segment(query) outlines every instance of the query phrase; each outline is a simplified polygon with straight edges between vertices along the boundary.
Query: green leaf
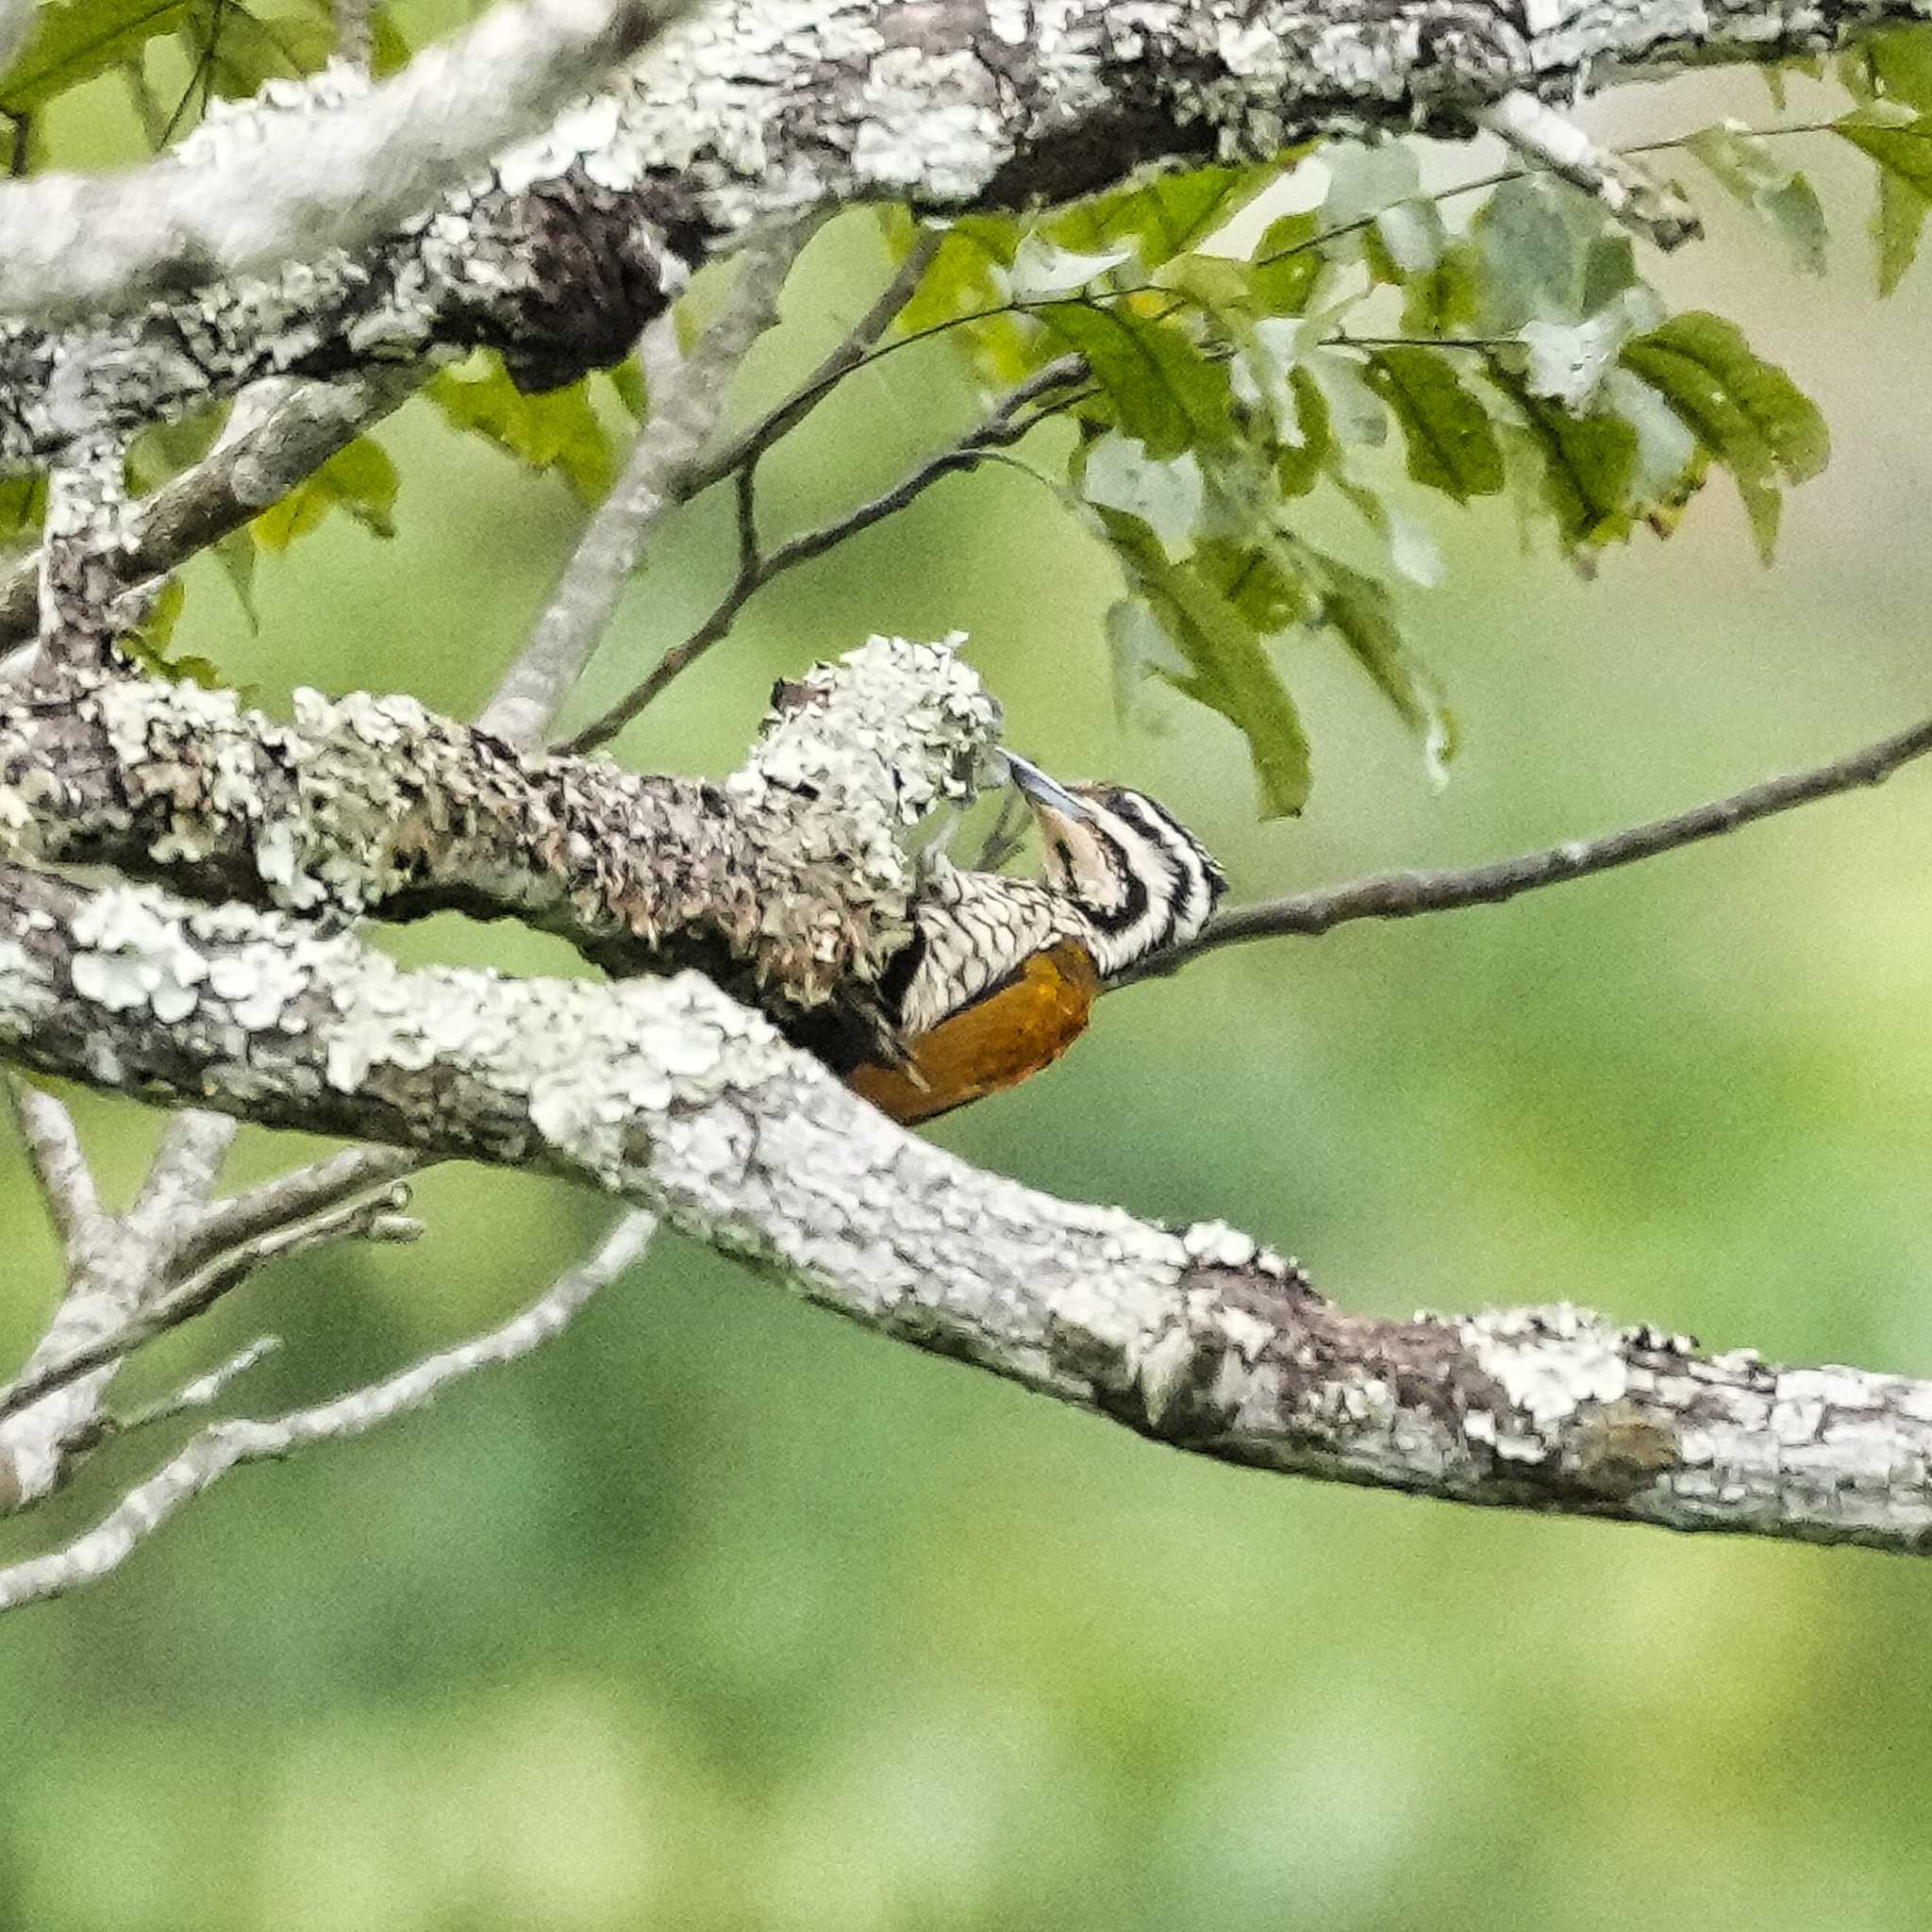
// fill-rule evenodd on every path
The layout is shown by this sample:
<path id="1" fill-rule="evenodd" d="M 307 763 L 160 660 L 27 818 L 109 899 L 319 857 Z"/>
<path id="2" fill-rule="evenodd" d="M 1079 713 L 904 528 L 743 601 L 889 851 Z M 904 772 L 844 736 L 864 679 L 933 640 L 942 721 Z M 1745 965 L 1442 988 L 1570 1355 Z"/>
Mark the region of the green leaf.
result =
<path id="1" fill-rule="evenodd" d="M 343 448 L 281 500 L 253 520 L 250 528 L 258 544 L 273 552 L 285 551 L 295 539 L 318 526 L 333 508 L 340 508 L 375 535 L 386 539 L 394 535 L 391 514 L 398 488 L 398 475 L 387 453 L 371 438 L 362 436 Z"/>
<path id="2" fill-rule="evenodd" d="M 1471 236 L 1480 260 L 1481 321 L 1486 333 L 1512 334 L 1536 320 L 1580 322 L 1610 304 L 1623 290 L 1640 284 L 1629 237 L 1607 226 L 1607 218 L 1595 201 L 1545 173 L 1513 175 L 1500 185 L 1472 219 Z"/>
<path id="3" fill-rule="evenodd" d="M 1762 559 L 1771 561 L 1783 502 L 1778 479 L 1796 484 L 1820 473 L 1829 458 L 1829 436 L 1821 415 L 1783 371 L 1757 357 L 1736 325 L 1714 315 L 1693 311 L 1674 318 L 1624 347 L 1623 363 L 1662 395 L 1733 478 L 1742 499 Z"/>
<path id="4" fill-rule="evenodd" d="M 1825 219 L 1816 194 L 1806 176 L 1779 159 L 1766 140 L 1731 122 L 1697 131 L 1683 143 L 1732 195 L 1765 220 L 1788 243 L 1799 269 L 1819 275 L 1825 274 Z"/>
<path id="5" fill-rule="evenodd" d="M 1401 426 L 1407 447 L 1408 475 L 1417 482 L 1461 501 L 1500 492 L 1504 484 L 1503 459 L 1489 412 L 1462 383 L 1444 353 L 1415 347 L 1391 347 L 1370 355 L 1367 378 L 1372 388 L 1388 403 Z"/>
<path id="6" fill-rule="evenodd" d="M 1296 367 L 1288 377 L 1294 408 L 1297 440 L 1283 440 L 1274 453 L 1275 484 L 1285 497 L 1307 495 L 1335 460 L 1336 449 L 1328 406 L 1319 386 L 1306 369 Z"/>
<path id="7" fill-rule="evenodd" d="M 1581 318 L 1585 257 L 1594 230 L 1579 221 L 1574 195 L 1541 173 L 1513 175 L 1501 184 L 1472 218 L 1471 235 L 1482 260 L 1483 321 L 1488 331 L 1511 334 L 1538 317 Z"/>
<path id="8" fill-rule="evenodd" d="M 1410 652 L 1402 638 L 1386 585 L 1324 553 L 1308 552 L 1309 574 L 1320 596 L 1320 620 L 1336 632 L 1359 665 L 1422 742 L 1425 765 L 1432 780 L 1440 784 L 1446 776 L 1445 767 L 1458 746 L 1458 727 L 1434 678 Z"/>
<path id="9" fill-rule="evenodd" d="M 1486 358 L 1484 374 L 1515 407 L 1521 421 L 1504 437 L 1505 459 L 1528 472 L 1532 495 L 1554 516 L 1559 540 L 1566 549 L 1596 545 L 1627 536 L 1631 524 L 1631 487 L 1636 469 L 1638 439 L 1632 425 L 1613 415 L 1577 416 L 1531 393 L 1522 376 L 1493 357 Z"/>
<path id="10" fill-rule="evenodd" d="M 218 0 L 191 9 L 178 33 L 183 50 L 195 73 L 206 75 L 207 85 L 221 98 L 248 99 L 270 78 L 297 76 L 317 70 L 328 58 L 335 39 L 332 25 L 315 14 L 260 18 L 231 0 Z"/>
<path id="11" fill-rule="evenodd" d="M 162 675 L 175 675 L 165 653 L 185 603 L 185 588 L 179 576 L 168 578 L 150 604 L 142 625 L 121 641 L 133 657 Z"/>
<path id="12" fill-rule="evenodd" d="M 1108 431 L 1085 441 L 1077 457 L 1075 482 L 1082 499 L 1091 504 L 1125 512 L 1144 522 L 1165 546 L 1184 551 L 1192 541 L 1202 524 L 1206 490 L 1199 463 L 1191 452 L 1163 461 L 1149 458 L 1144 444 L 1126 435 Z"/>
<path id="13" fill-rule="evenodd" d="M 1198 544 L 1192 562 L 1195 570 L 1262 637 L 1272 637 L 1309 620 L 1316 610 L 1309 586 L 1299 570 L 1292 567 L 1294 553 L 1280 541 L 1251 544 L 1219 537 Z"/>
<path id="14" fill-rule="evenodd" d="M 1043 230 L 1048 239 L 1063 247 L 1096 254 L 1129 251 L 1146 271 L 1199 247 L 1285 173 L 1308 149 L 1305 145 L 1259 165 L 1195 167 L 1158 175 L 1133 188 L 1091 198 L 1049 218 Z"/>
<path id="15" fill-rule="evenodd" d="M 1136 589 L 1188 667 L 1185 675 L 1166 674 L 1176 687 L 1226 717 L 1246 738 L 1259 791 L 1263 817 L 1297 813 L 1307 800 L 1310 780 L 1309 747 L 1298 715 L 1250 617 L 1199 569 L 1173 562 L 1152 531 L 1137 518 L 1105 508 L 1097 514 Z"/>
<path id="16" fill-rule="evenodd" d="M 1298 316 L 1306 313 L 1315 301 L 1317 291 L 1330 265 L 1318 244 L 1323 231 L 1318 212 L 1310 210 L 1280 217 L 1265 230 L 1256 247 L 1248 272 L 1248 301 L 1258 313 L 1274 316 Z"/>
<path id="17" fill-rule="evenodd" d="M 1603 408 L 1629 425 L 1637 439 L 1632 484 L 1634 500 L 1642 506 L 1654 527 L 1666 528 L 1670 513 L 1689 498 L 1702 479 L 1704 466 L 1696 435 L 1656 390 L 1621 365 L 1607 372 L 1601 393 Z"/>
<path id="18" fill-rule="evenodd" d="M 1009 216 L 968 216 L 955 221 L 946 230 L 923 278 L 893 322 L 896 333 L 914 334 L 1001 304 L 1005 297 L 994 273 L 1011 266 L 1024 231 L 1019 222 Z M 886 209 L 889 246 L 895 263 L 904 259 L 922 231 L 900 208 Z"/>
<path id="19" fill-rule="evenodd" d="M 1481 306 L 1481 258 L 1476 249 L 1464 239 L 1447 242 L 1433 268 L 1406 279 L 1402 321 L 1403 333 L 1414 336 L 1448 336 L 1464 332 L 1475 325 Z"/>
<path id="20" fill-rule="evenodd" d="M 519 391 L 494 355 L 480 352 L 460 369 L 439 372 L 426 390 L 450 423 L 478 435 L 533 469 L 560 471 L 581 502 L 593 505 L 607 492 L 615 475 L 615 458 L 609 437 L 590 401 L 588 379 L 534 396 Z"/>
<path id="21" fill-rule="evenodd" d="M 1363 364 L 1356 355 L 1326 347 L 1309 348 L 1299 364 L 1320 391 L 1335 441 L 1341 446 L 1360 444 L 1378 447 L 1387 441 L 1387 411 L 1368 381 Z"/>
<path id="22" fill-rule="evenodd" d="M 1932 111 L 1932 36 L 1920 26 L 1873 32 L 1843 57 L 1840 74 L 1848 90 L 1862 101 L 1886 100 L 1897 102 L 1921 113 Z"/>
<path id="23" fill-rule="evenodd" d="M 1327 251 L 1334 259 L 1365 259 L 1374 279 L 1392 284 L 1434 267 L 1445 243 L 1445 230 L 1438 203 L 1420 193 L 1419 165 L 1413 148 L 1402 142 L 1379 142 L 1372 143 L 1341 143 L 1324 153 L 1330 172 L 1330 186 L 1323 211 Z"/>
<path id="24" fill-rule="evenodd" d="M 634 357 L 626 359 L 603 372 L 620 404 L 635 422 L 642 423 L 648 417 L 648 395 L 644 374 Z"/>
<path id="25" fill-rule="evenodd" d="M 1174 458 L 1190 448 L 1225 441 L 1233 432 L 1231 390 L 1226 367 L 1210 361 L 1178 330 L 1113 304 L 1055 303 L 1041 310 L 1041 319 L 1060 348 L 1076 350 L 1086 358 L 1095 379 L 1114 406 L 1122 431 L 1143 441 L 1152 459 Z"/>
<path id="26" fill-rule="evenodd" d="M 26 472 L 0 478 L 0 550 L 21 549 L 38 541 L 40 529 L 45 516 L 47 477 L 44 472 Z"/>
<path id="27" fill-rule="evenodd" d="M 1879 169 L 1879 199 L 1874 227 L 1879 252 L 1879 289 L 1882 295 L 1893 292 L 1914 259 L 1927 209 L 1932 207 L 1932 127 L 1917 122 L 1903 125 L 1854 114 L 1834 124 L 1837 132 L 1872 159 Z"/>
<path id="28" fill-rule="evenodd" d="M 150 39 L 176 30 L 195 8 L 196 0 L 75 0 L 40 8 L 35 33 L 16 61 L 0 79 L 0 111 L 14 116 L 33 113 L 71 88 L 115 68 L 138 53 Z"/>
<path id="29" fill-rule="evenodd" d="M 258 545 L 251 531 L 245 527 L 219 538 L 211 548 L 233 590 L 251 632 L 259 632 L 259 617 L 254 597 L 254 582 Z"/>

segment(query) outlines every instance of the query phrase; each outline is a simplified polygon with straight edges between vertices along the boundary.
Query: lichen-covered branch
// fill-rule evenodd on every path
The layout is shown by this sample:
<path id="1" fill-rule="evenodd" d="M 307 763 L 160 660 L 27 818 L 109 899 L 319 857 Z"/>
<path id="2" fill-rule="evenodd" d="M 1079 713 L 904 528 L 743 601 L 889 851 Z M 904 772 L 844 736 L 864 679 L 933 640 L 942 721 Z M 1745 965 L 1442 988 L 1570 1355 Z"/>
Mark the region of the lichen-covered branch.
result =
<path id="1" fill-rule="evenodd" d="M 111 1573 L 142 1542 L 230 1470 L 250 1462 L 279 1459 L 322 1442 L 353 1440 L 400 1414 L 425 1407 L 451 1383 L 487 1367 L 508 1364 L 528 1354 L 559 1333 L 588 1302 L 643 1253 L 655 1227 L 648 1214 L 627 1213 L 589 1258 L 564 1274 L 525 1310 L 499 1328 L 433 1355 L 385 1379 L 326 1403 L 265 1420 L 231 1419 L 210 1424 L 158 1472 L 125 1494 L 101 1522 L 62 1548 L 0 1568 L 0 1612 L 60 1595 Z M 258 1359 L 266 1345 L 260 1342 L 192 1383 L 158 1408 L 130 1419 L 125 1427 L 209 1404 L 225 1383 Z"/>
<path id="2" fill-rule="evenodd" d="M 211 899 L 406 918 L 442 908 L 517 918 L 557 931 L 612 967 L 683 958 L 797 1009 L 849 997 L 855 1009 L 907 935 L 914 875 L 900 835 L 935 804 L 968 800 L 998 732 L 998 709 L 947 647 L 880 639 L 787 689 L 746 767 L 723 783 L 630 774 L 599 760 L 525 757 L 485 733 L 438 718 L 408 698 L 298 694 L 292 725 L 244 709 L 232 692 L 116 676 L 0 701 L 0 857 L 108 864 Z"/>
<path id="3" fill-rule="evenodd" d="M 114 558 L 121 590 L 172 572 L 195 553 L 247 524 L 415 392 L 429 373 L 427 366 L 381 366 L 331 382 L 298 383 L 255 424 L 225 432 L 207 458 L 148 497 L 121 508 L 121 545 Z M 37 552 L 0 579 L 0 650 L 29 642 L 36 634 L 41 559 Z"/>
<path id="4" fill-rule="evenodd" d="M 692 0 L 522 0 L 489 13 L 454 42 L 424 52 L 404 73 L 374 89 L 347 65 L 329 69 L 289 113 L 256 116 L 196 163 L 163 158 L 132 174 L 97 177 L 58 174 L 0 185 L 0 313 L 94 325 L 103 318 L 215 281 L 358 246 L 411 217 L 498 150 L 541 127 L 568 103 L 648 42 Z"/>
<path id="5" fill-rule="evenodd" d="M 321 375 L 488 341 L 532 385 L 558 382 L 623 355 L 697 263 L 758 226 L 813 207 L 888 199 L 938 214 L 1066 196 L 1106 184 L 1148 162 L 1273 154 L 1307 133 L 1413 128 L 1465 135 L 1504 100 L 1568 100 L 1582 87 L 1689 60 L 1769 59 L 1828 46 L 1876 25 L 1923 17 L 1923 0 L 1882 0 L 1856 8 L 1829 0 L 1742 0 L 1717 12 L 1641 0 L 1523 12 L 1491 0 L 1404 0 L 1341 10 L 1319 0 L 744 0 L 710 7 L 672 32 L 608 89 L 384 239 L 262 277 L 220 282 L 109 323 L 90 323 L 89 414 L 102 426 L 143 423 L 269 374 Z M 45 459 L 75 435 L 62 338 L 32 325 L 0 331 L 0 468 Z M 264 123 L 341 89 L 340 74 L 212 125 L 184 144 L 175 162 L 186 196 L 253 175 Z"/>
<path id="6" fill-rule="evenodd" d="M 1112 1208 L 1064 1204 L 972 1168 L 888 1123 L 699 974 L 604 985 L 401 969 L 358 941 L 272 912 L 192 907 L 144 887 L 91 888 L 0 866 L 0 1056 L 101 1084 L 295 1125 L 570 1176 L 617 1195 L 785 1279 L 812 1300 L 921 1347 L 965 1359 L 1173 1445 L 1245 1464 L 1464 1501 L 1919 1552 L 1932 1545 L 1932 1384 L 1843 1369 L 1782 1369 L 1563 1307 L 1392 1322 L 1350 1316 L 1316 1295 L 1298 1267 L 1217 1223 L 1174 1231 Z"/>

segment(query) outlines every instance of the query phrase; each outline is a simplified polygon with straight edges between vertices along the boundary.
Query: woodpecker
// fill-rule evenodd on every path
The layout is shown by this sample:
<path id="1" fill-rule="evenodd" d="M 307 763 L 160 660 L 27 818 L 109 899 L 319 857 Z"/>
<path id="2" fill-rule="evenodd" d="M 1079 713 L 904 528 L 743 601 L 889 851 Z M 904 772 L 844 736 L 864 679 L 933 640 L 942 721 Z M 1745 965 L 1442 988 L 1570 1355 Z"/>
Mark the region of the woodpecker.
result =
<path id="1" fill-rule="evenodd" d="M 1163 808 L 1139 791 L 1108 785 L 1062 786 L 1022 758 L 1008 754 L 1011 774 L 1043 837 L 1045 875 L 1038 880 L 961 870 L 941 858 L 931 862 L 915 908 L 913 938 L 891 960 L 877 991 L 903 1052 L 895 1064 L 874 1054 L 840 1069 L 852 1089 L 904 1124 L 921 1122 L 1024 1080 L 1055 1061 L 1085 1028 L 1093 1001 L 1104 986 L 1158 948 L 1192 938 L 1204 925 L 1227 881 L 1205 848 Z"/>

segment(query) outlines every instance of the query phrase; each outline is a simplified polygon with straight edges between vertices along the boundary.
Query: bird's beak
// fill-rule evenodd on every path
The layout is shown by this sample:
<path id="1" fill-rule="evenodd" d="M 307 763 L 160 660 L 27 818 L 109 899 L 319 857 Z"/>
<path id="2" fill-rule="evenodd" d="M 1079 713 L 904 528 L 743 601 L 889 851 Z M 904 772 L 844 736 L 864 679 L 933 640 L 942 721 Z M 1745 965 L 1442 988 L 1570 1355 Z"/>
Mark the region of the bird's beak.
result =
<path id="1" fill-rule="evenodd" d="M 1030 803 L 1051 808 L 1077 822 L 1090 822 L 1094 814 L 1088 805 L 1025 758 L 1008 751 L 1005 755 L 1012 781 Z"/>

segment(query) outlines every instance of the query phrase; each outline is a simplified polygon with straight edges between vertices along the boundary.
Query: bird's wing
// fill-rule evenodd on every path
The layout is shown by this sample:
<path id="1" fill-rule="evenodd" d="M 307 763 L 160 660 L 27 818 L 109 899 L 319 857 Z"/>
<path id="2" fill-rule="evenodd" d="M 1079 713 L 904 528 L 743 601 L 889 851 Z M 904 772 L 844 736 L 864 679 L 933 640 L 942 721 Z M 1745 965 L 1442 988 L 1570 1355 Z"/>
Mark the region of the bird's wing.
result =
<path id="1" fill-rule="evenodd" d="M 907 1067 L 891 1068 L 869 1060 L 846 1074 L 848 1086 L 900 1123 L 913 1124 L 1024 1080 L 1054 1062 L 1085 1028 L 1099 984 L 1092 958 L 1078 941 L 1067 941 L 1028 958 L 1015 974 L 910 1043 Z"/>

